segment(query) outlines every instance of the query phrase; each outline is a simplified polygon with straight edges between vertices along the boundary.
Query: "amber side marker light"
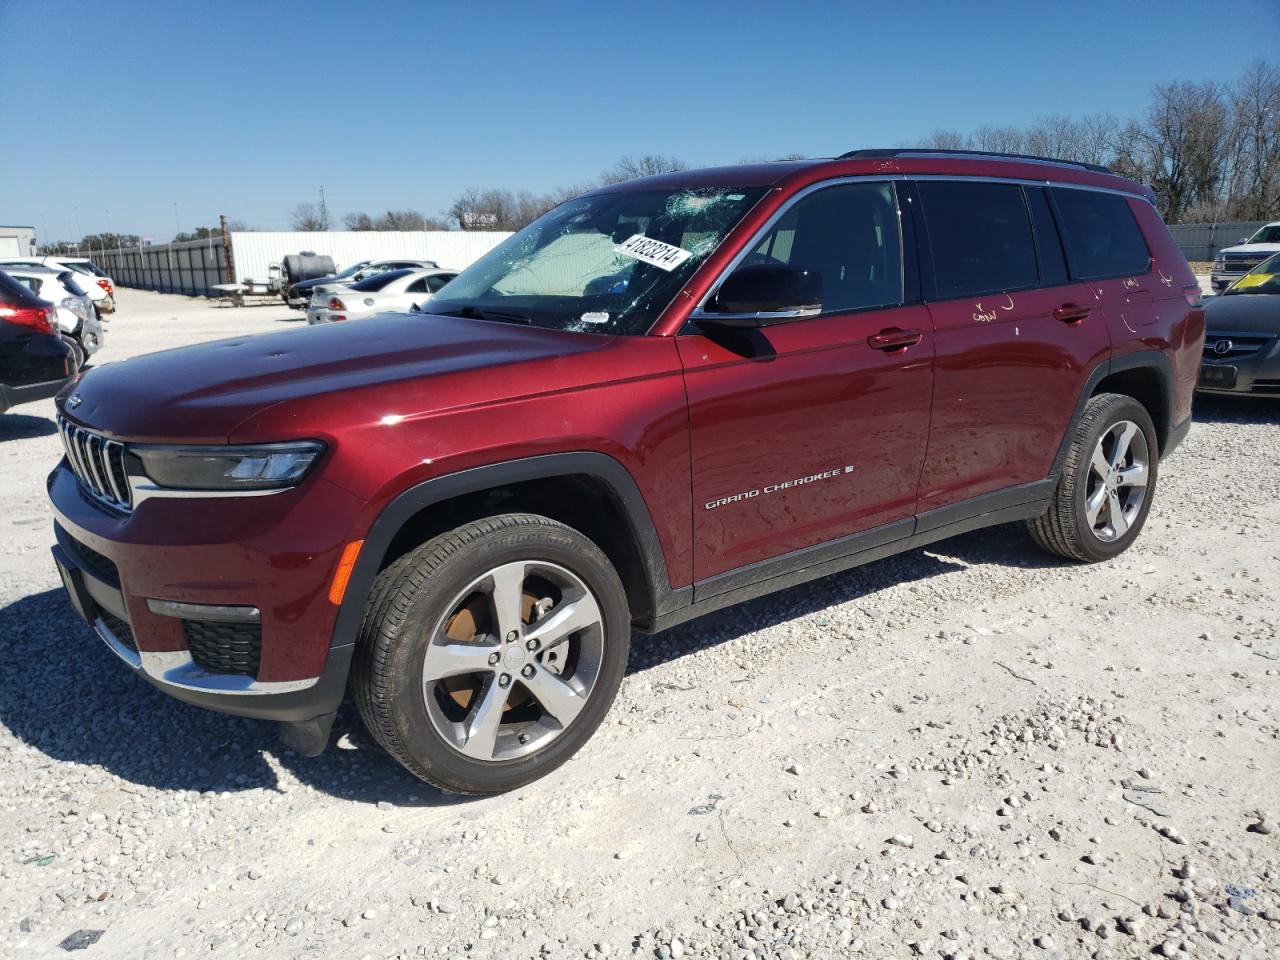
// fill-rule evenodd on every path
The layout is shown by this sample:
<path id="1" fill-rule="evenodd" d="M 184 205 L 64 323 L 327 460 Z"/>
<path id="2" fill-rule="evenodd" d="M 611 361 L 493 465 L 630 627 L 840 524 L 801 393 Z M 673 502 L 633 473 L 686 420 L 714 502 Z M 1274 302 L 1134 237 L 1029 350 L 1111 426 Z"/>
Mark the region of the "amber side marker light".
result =
<path id="1" fill-rule="evenodd" d="M 341 605 L 350 577 L 364 541 L 359 540 L 348 543 L 342 553 L 329 590 L 328 597 L 331 603 L 336 606 Z"/>

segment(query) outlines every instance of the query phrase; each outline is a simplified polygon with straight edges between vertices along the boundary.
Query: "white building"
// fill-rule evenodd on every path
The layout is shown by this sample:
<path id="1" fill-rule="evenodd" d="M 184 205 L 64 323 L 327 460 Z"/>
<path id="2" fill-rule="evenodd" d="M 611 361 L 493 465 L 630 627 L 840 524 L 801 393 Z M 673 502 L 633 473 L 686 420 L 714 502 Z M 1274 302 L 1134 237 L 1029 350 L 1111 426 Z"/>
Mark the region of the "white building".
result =
<path id="1" fill-rule="evenodd" d="M 0 257 L 24 257 L 34 255 L 36 251 L 36 236 L 34 227 L 26 226 L 6 226 L 0 225 Z"/>

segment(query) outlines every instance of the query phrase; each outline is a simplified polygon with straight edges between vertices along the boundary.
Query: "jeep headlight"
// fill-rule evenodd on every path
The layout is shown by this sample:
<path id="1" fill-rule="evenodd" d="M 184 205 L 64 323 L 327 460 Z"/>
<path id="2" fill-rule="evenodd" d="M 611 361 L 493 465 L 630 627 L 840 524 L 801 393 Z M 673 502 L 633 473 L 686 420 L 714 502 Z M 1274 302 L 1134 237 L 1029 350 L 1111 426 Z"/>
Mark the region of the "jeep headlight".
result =
<path id="1" fill-rule="evenodd" d="M 158 486 L 168 489 L 196 491 L 272 490 L 292 487 L 299 483 L 326 447 L 318 441 L 291 442 L 230 446 L 161 446 L 143 445 L 131 446 L 130 451 L 139 461 L 146 476 Z"/>

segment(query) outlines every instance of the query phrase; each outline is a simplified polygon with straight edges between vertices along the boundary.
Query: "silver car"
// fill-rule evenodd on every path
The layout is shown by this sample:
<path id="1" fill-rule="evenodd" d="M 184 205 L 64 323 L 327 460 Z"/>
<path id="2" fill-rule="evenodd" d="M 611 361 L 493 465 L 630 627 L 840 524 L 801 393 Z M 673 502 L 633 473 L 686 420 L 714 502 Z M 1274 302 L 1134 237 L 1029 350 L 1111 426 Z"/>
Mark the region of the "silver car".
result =
<path id="1" fill-rule="evenodd" d="M 422 308 L 442 288 L 457 275 L 457 271 L 439 268 L 419 269 L 394 270 L 374 275 L 349 286 L 326 284 L 326 290 L 313 293 L 307 312 L 308 323 L 313 325 L 355 319 L 362 319 L 384 312 L 403 312 Z"/>

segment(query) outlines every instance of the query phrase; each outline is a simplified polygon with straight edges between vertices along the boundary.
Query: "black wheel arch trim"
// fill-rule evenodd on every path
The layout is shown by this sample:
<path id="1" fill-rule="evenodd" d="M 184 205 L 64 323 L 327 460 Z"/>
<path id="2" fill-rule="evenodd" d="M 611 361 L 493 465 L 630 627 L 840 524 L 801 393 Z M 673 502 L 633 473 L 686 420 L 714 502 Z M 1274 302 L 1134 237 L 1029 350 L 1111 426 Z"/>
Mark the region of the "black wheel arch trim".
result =
<path id="1" fill-rule="evenodd" d="M 619 502 L 630 525 L 649 590 L 647 609 L 631 611 L 640 627 L 686 602 L 683 591 L 671 590 L 663 549 L 646 502 L 633 476 L 622 463 L 608 454 L 592 451 L 547 454 L 480 466 L 426 480 L 401 492 L 383 508 L 364 537 L 364 543 L 352 573 L 332 632 L 331 647 L 355 643 L 373 583 L 394 537 L 414 515 L 438 502 L 522 482 L 586 475 L 606 485 Z"/>
<path id="2" fill-rule="evenodd" d="M 1104 360 L 1093 369 L 1080 391 L 1073 414 L 1061 441 L 1049 475 L 1051 479 L 1056 479 L 1060 473 L 1074 435 L 1074 430 L 1083 415 L 1085 407 L 1100 383 L 1109 376 L 1126 371 L 1145 368 L 1154 370 L 1164 395 L 1165 407 L 1165 423 L 1156 423 L 1157 430 L 1165 441 L 1159 452 L 1161 459 L 1176 446 L 1186 434 L 1188 426 L 1174 423 L 1173 378 L 1170 364 L 1166 354 L 1157 350 L 1142 350 L 1111 357 Z"/>

